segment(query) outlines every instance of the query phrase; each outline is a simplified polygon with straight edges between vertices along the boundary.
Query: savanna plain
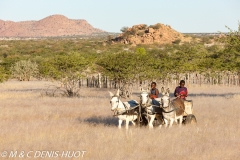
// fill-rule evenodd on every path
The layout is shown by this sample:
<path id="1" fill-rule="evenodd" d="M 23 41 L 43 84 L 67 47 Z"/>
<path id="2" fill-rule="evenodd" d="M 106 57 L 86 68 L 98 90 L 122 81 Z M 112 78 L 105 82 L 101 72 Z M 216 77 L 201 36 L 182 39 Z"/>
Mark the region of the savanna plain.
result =
<path id="1" fill-rule="evenodd" d="M 42 157 L 30 158 L 25 157 L 7 158 L 4 159 L 78 159 L 129 160 L 164 159 L 173 160 L 177 159 L 204 160 L 235 160 L 239 159 L 240 153 L 240 121 L 239 117 L 240 109 L 240 87 L 222 86 L 193 85 L 188 86 L 189 94 L 188 99 L 193 100 L 194 114 L 197 119 L 197 125 L 185 125 L 180 128 L 176 125 L 169 129 L 164 127 L 160 129 L 157 127 L 151 130 L 146 127 L 137 128 L 131 125 L 128 131 L 122 125 L 122 129 L 117 129 L 117 117 L 114 117 L 109 104 L 110 99 L 108 91 L 117 92 L 113 89 L 108 89 L 88 88 L 84 87 L 80 89 L 80 97 L 76 98 L 56 97 L 49 97 L 42 94 L 44 87 L 53 83 L 48 81 L 38 81 L 22 82 L 11 80 L 0 84 L 0 144 L 0 151 L 26 151 L 86 151 L 83 157 L 73 158 L 40 158 Z M 136 86 L 132 99 L 139 100 L 139 91 Z M 164 86 L 164 87 L 170 87 L 171 94 L 176 86 Z"/>

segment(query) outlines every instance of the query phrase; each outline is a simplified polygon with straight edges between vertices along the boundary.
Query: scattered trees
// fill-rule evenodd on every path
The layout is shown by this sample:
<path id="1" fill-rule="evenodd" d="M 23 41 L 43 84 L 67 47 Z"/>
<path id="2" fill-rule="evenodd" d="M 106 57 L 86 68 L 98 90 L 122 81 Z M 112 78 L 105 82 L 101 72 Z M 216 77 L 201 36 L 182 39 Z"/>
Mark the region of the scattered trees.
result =
<path id="1" fill-rule="evenodd" d="M 138 80 L 151 79 L 168 79 L 172 74 L 177 76 L 183 74 L 199 73 L 217 78 L 224 73 L 240 75 L 240 29 L 233 31 L 229 28 L 229 33 L 221 37 L 220 45 L 213 45 L 206 48 L 202 42 L 207 39 L 197 42 L 187 43 L 176 41 L 174 45 L 146 45 L 128 46 L 121 44 L 114 44 L 103 46 L 102 41 L 82 40 L 55 40 L 23 41 L 8 41 L 6 42 L 0 41 L 0 45 L 8 45 L 9 47 L 0 48 L 0 52 L 3 56 L 0 56 L 0 81 L 4 80 L 11 74 L 20 80 L 29 80 L 34 76 L 39 75 L 42 77 L 63 81 L 70 77 L 74 76 L 76 81 L 78 77 L 82 77 L 87 72 L 100 72 L 112 79 L 119 80 L 140 79 Z M 134 31 L 128 33 L 128 28 L 124 26 L 121 30 L 130 35 L 139 33 Z M 143 25 L 143 29 L 148 26 Z"/>

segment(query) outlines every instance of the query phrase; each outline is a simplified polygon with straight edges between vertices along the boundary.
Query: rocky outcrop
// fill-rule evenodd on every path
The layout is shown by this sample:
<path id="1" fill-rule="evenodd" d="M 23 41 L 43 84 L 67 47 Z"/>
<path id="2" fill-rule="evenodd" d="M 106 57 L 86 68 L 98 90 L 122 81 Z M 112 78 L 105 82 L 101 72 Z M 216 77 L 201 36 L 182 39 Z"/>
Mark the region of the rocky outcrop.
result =
<path id="1" fill-rule="evenodd" d="M 143 24 L 135 25 L 130 28 L 126 28 L 124 31 L 124 32 L 114 39 L 113 38 L 113 42 L 119 42 L 127 44 L 151 44 L 155 43 L 166 44 L 172 43 L 179 42 L 182 40 L 184 40 L 184 35 L 176 31 L 169 26 L 158 23 L 158 24 L 153 25 L 149 26 Z"/>
<path id="2" fill-rule="evenodd" d="M 77 20 L 69 19 L 66 17 L 62 15 L 53 15 L 38 21 L 26 21 L 18 22 L 6 21 L 0 20 L 0 37 L 51 37 L 66 36 L 87 35 L 95 33 L 98 33 L 105 32 L 92 26 L 85 20 Z"/>

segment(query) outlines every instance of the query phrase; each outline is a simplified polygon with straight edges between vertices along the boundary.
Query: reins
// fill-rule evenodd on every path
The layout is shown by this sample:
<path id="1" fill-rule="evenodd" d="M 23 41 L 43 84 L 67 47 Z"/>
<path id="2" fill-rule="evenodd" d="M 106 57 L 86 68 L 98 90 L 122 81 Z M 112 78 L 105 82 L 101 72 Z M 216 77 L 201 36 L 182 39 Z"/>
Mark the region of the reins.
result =
<path id="1" fill-rule="evenodd" d="M 124 113 L 129 114 L 129 111 L 131 111 L 138 107 L 139 105 L 136 106 L 131 108 L 132 109 L 127 109 L 127 106 L 125 105 L 126 104 L 120 101 L 119 96 L 115 96 L 117 95 L 114 96 L 111 98 L 116 97 L 117 97 L 118 102 L 117 100 L 118 104 L 117 106 L 114 110 L 113 115 L 114 116 L 124 115 Z M 119 109 L 119 106 L 120 102 L 123 104 L 124 108 L 125 109 Z M 130 114 L 133 115 L 137 115 L 135 114 Z"/>
<path id="2" fill-rule="evenodd" d="M 163 110 L 164 113 L 170 113 L 176 110 L 179 110 L 181 108 L 177 108 L 173 106 L 172 101 L 171 102 L 169 98 L 169 102 L 167 107 L 162 107 L 164 106 L 161 107 L 161 103 L 160 106 L 160 108 L 164 109 Z M 169 108 L 170 106 L 171 105 L 175 108 L 173 110 L 169 111 L 165 111 L 165 109 L 163 108 Z"/>

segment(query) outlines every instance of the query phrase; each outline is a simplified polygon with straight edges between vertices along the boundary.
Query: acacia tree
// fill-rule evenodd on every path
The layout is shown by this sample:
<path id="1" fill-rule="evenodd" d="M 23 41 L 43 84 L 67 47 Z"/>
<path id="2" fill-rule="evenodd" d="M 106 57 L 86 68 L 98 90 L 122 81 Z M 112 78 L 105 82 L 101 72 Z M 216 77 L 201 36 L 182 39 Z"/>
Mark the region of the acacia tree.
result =
<path id="1" fill-rule="evenodd" d="M 124 81 L 135 80 L 139 80 L 152 79 L 156 77 L 160 71 L 159 72 L 160 66 L 157 59 L 149 55 L 144 48 L 137 48 L 135 52 L 134 53 L 130 52 L 122 52 L 113 54 L 109 53 L 104 55 L 102 58 L 97 61 L 97 63 L 101 68 L 103 73 L 108 76 L 112 79 L 114 79 L 117 81 L 126 80 Z"/>
<path id="2" fill-rule="evenodd" d="M 52 78 L 61 82 L 61 87 L 57 87 L 63 92 L 63 95 L 70 97 L 79 96 L 79 78 L 83 76 L 83 72 L 90 66 L 91 66 L 94 59 L 91 55 L 89 56 L 79 53 L 75 52 L 70 52 L 72 53 L 66 54 L 53 56 L 52 58 L 47 59 L 41 63 L 40 71 L 43 76 L 47 78 Z"/>
<path id="3" fill-rule="evenodd" d="M 135 62 L 134 56 L 127 52 L 120 52 L 122 53 L 112 54 L 107 54 L 103 57 L 97 61 L 97 63 L 101 68 L 104 73 L 111 78 L 116 80 L 133 79 L 135 71 L 134 71 L 136 63 Z"/>
<path id="4" fill-rule="evenodd" d="M 229 32 L 226 37 L 223 38 L 222 41 L 225 44 L 224 49 L 221 53 L 220 51 L 219 57 L 221 58 L 222 62 L 225 66 L 226 69 L 230 71 L 236 71 L 240 72 L 240 22 L 237 31 L 234 31 L 228 27 L 227 27 L 229 30 Z"/>
<path id="5" fill-rule="evenodd" d="M 57 80 L 73 75 L 73 74 L 81 76 L 84 70 L 88 68 L 92 64 L 93 58 L 85 57 L 87 56 L 80 53 L 74 52 L 70 52 L 72 53 L 66 54 L 53 56 L 50 58 L 46 59 L 41 62 L 40 63 L 40 71 L 41 75 L 47 78 L 51 77 L 52 78 Z"/>
<path id="6" fill-rule="evenodd" d="M 238 25 L 238 30 L 236 31 L 231 30 L 228 26 L 227 28 L 228 28 L 230 32 L 228 34 L 226 38 L 224 38 L 225 46 L 224 50 L 223 51 L 220 55 L 221 58 L 224 64 L 226 64 L 226 67 L 228 70 L 229 71 L 237 72 L 238 74 L 238 82 L 240 86 L 240 22 Z"/>

